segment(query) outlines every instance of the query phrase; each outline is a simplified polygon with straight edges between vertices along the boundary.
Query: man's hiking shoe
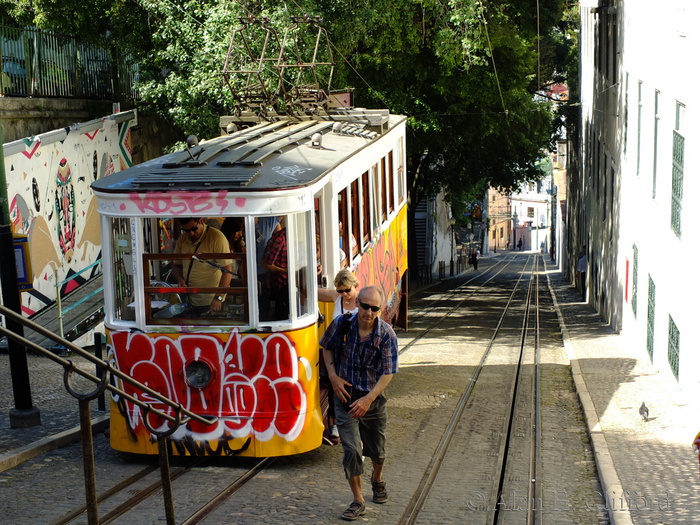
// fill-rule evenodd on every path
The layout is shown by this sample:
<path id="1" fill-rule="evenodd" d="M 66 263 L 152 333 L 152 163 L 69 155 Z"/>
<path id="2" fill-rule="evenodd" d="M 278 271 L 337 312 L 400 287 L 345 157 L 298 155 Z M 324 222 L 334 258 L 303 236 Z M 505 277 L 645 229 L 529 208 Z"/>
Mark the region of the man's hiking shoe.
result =
<path id="1" fill-rule="evenodd" d="M 378 504 L 385 503 L 388 498 L 386 488 L 386 481 L 381 481 L 377 482 L 372 479 L 373 502 Z"/>
<path id="2" fill-rule="evenodd" d="M 359 517 L 365 514 L 365 505 L 358 501 L 353 501 L 347 509 L 341 514 L 341 518 L 347 521 L 354 521 Z"/>

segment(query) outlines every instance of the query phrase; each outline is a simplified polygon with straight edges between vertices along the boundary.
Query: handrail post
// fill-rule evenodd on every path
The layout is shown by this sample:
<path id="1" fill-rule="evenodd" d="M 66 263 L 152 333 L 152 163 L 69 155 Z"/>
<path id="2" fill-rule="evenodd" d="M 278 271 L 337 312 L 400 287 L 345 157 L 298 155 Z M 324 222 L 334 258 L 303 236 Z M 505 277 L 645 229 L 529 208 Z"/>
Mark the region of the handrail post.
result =
<path id="1" fill-rule="evenodd" d="M 79 404 L 83 462 L 87 515 L 89 525 L 99 525 L 98 503 L 97 500 L 93 437 L 90 412 L 90 399 L 79 398 Z"/>
<path id="2" fill-rule="evenodd" d="M 93 335 L 94 347 L 94 354 L 97 359 L 103 360 L 103 355 L 102 348 L 103 340 L 102 342 L 103 335 L 99 332 L 95 331 Z M 97 398 L 98 404 L 98 409 L 101 411 L 105 411 L 106 409 L 105 397 L 103 393 Z M 102 379 L 106 372 L 104 368 L 97 363 L 95 364 L 96 370 L 96 376 Z"/>
<path id="3" fill-rule="evenodd" d="M 172 482 L 170 474 L 170 470 L 168 452 L 168 436 L 158 435 L 158 448 L 161 477 L 162 488 L 166 520 L 166 525 L 175 525 L 174 502 L 172 492 Z"/>
<path id="4" fill-rule="evenodd" d="M 56 293 L 56 302 L 58 325 L 58 333 L 61 339 L 64 339 L 63 313 L 62 308 L 60 289 L 61 283 L 58 279 L 57 269 L 54 266 L 54 273 Z M 57 343 L 51 346 L 50 350 L 59 355 L 63 356 L 67 355 L 67 350 L 65 346 Z"/>
<path id="5" fill-rule="evenodd" d="M 59 337 L 64 338 L 63 316 L 61 299 L 60 288 L 61 283 L 59 283 L 57 270 L 54 266 L 54 270 L 56 293 L 56 304 L 58 315 L 57 314 L 58 321 Z"/>

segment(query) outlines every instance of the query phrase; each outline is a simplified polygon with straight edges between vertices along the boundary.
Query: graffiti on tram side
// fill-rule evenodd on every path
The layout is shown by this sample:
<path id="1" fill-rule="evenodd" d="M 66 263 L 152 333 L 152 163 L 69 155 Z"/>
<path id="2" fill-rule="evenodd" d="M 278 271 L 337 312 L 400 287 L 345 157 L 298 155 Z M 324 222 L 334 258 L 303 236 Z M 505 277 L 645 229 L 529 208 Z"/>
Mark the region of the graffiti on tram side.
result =
<path id="1" fill-rule="evenodd" d="M 136 124 L 136 119 L 117 124 L 113 119 L 102 122 L 96 130 L 82 132 L 77 129 L 58 130 L 4 145 L 7 191 L 13 233 L 27 235 L 32 269 L 32 289 L 22 294 L 22 312 L 30 316 L 56 301 L 56 283 L 66 281 L 58 290 L 63 297 L 100 271 L 99 266 L 78 275 L 101 257 L 101 240 L 96 200 L 89 186 L 93 181 L 131 166 L 130 128 Z"/>
<path id="2" fill-rule="evenodd" d="M 286 334 L 272 334 L 264 339 L 256 335 L 243 334 L 234 328 L 226 342 L 211 334 L 188 334 L 173 338 L 165 335 L 152 337 L 138 332 L 114 332 L 110 334 L 110 359 L 120 371 L 195 413 L 219 418 L 214 424 L 208 425 L 191 420 L 176 430 L 169 439 L 179 441 L 192 441 L 226 440 L 251 436 L 260 441 L 267 441 L 276 435 L 290 442 L 298 437 L 303 428 L 307 405 L 307 394 L 301 384 L 311 380 L 313 366 L 304 358 L 298 357 L 294 344 Z M 128 427 L 137 435 L 149 432 L 143 422 L 144 412 L 140 407 L 127 399 L 115 398 L 127 420 Z M 212 371 L 211 380 L 206 387 L 199 389 L 189 386 L 185 377 L 185 368 L 193 361 L 205 362 Z M 123 390 L 153 408 L 174 416 L 173 409 L 125 381 L 120 386 Z M 145 416 L 150 427 L 157 431 L 166 431 L 169 427 L 168 421 L 149 412 Z"/>
<path id="3" fill-rule="evenodd" d="M 370 251 L 363 256 L 356 270 L 356 275 L 361 285 L 374 284 L 381 287 L 386 294 L 387 306 L 385 314 L 387 319 L 391 319 L 399 309 L 400 295 L 392 293 L 399 288 L 402 275 L 407 268 L 407 248 L 405 243 L 406 237 L 406 212 L 404 208 L 386 231 L 384 231 Z"/>

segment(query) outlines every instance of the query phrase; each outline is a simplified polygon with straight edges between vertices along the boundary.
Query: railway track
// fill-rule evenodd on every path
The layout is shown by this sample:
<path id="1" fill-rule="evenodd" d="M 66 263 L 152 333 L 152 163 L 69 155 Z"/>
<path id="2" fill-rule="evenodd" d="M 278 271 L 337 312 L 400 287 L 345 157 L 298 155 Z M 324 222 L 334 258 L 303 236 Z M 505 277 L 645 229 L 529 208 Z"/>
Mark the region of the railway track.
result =
<path id="1" fill-rule="evenodd" d="M 540 334 L 541 301 L 549 298 L 546 280 L 541 277 L 544 266 L 541 256 L 533 255 L 526 258 L 510 257 L 467 279 L 459 286 L 442 294 L 434 294 L 420 307 L 433 315 L 425 328 L 403 346 L 402 352 L 406 352 L 419 340 L 460 312 L 497 277 L 513 271 L 513 277 L 505 280 L 510 284 L 502 288 L 499 305 L 491 315 L 494 322 L 488 341 L 465 386 L 417 488 L 398 522 L 403 525 L 419 523 L 434 523 L 436 508 L 444 498 L 444 484 L 463 484 L 465 494 L 464 503 L 469 515 L 468 522 L 485 524 L 520 523 L 536 525 L 543 523 L 543 510 L 541 401 Z M 445 469 L 453 473 L 462 470 L 471 474 L 469 481 L 455 480 L 453 476 L 442 476 Z M 471 441 L 479 444 L 471 451 L 478 461 L 465 460 L 463 456 L 469 454 Z"/>
<path id="2" fill-rule="evenodd" d="M 253 463 L 249 467 L 224 465 L 209 458 L 181 458 L 172 460 L 178 464 L 171 470 L 175 502 L 188 502 L 188 507 L 179 514 L 190 512 L 189 516 L 184 519 L 180 516 L 177 522 L 183 525 L 195 525 L 201 523 L 215 510 L 264 470 L 274 463 L 275 458 L 266 458 L 244 462 Z M 143 518 L 143 508 L 158 508 L 163 506 L 162 485 L 159 475 L 157 461 L 125 479 L 114 484 L 98 494 L 100 525 L 118 522 L 140 523 Z M 79 505 L 52 522 L 49 525 L 74 525 L 85 522 L 87 506 Z M 201 486 L 201 478 L 203 471 L 206 476 L 207 494 L 198 502 L 194 502 L 185 495 L 194 486 Z"/>

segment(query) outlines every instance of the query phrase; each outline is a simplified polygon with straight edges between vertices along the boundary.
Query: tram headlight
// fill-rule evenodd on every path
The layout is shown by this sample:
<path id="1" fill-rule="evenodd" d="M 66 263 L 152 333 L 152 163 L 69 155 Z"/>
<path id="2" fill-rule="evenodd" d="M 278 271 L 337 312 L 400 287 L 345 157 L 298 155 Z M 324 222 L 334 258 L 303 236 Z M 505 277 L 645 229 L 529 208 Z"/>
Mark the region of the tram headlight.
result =
<path id="1" fill-rule="evenodd" d="M 192 361 L 186 365 L 185 372 L 185 377 L 188 384 L 189 385 L 194 388 L 201 389 L 205 388 L 212 380 L 212 369 L 209 364 L 203 361 Z"/>

